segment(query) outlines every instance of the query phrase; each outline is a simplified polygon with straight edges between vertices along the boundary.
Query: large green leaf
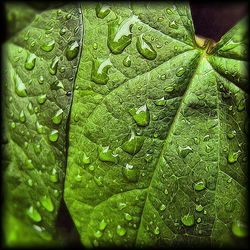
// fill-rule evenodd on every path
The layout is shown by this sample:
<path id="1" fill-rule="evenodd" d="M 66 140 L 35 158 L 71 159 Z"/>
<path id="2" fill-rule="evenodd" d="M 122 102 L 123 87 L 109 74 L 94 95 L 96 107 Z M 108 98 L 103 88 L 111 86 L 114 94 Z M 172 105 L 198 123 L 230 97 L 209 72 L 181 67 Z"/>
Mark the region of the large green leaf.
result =
<path id="1" fill-rule="evenodd" d="M 247 89 L 246 74 L 244 28 L 246 24 L 242 22 L 226 34 L 214 49 L 210 41 L 200 48 L 196 45 L 193 26 L 189 8 L 186 3 L 174 4 L 170 3 L 152 4 L 127 4 L 116 3 L 108 5 L 83 4 L 83 16 L 85 32 L 83 44 L 83 50 L 77 75 L 70 121 L 68 160 L 64 198 L 85 246 L 169 246 L 183 243 L 190 245 L 210 244 L 223 245 L 236 242 L 236 238 L 244 233 L 244 224 L 246 217 L 246 137 L 244 128 L 246 120 L 245 104 L 246 94 L 242 89 Z"/>
<path id="2" fill-rule="evenodd" d="M 6 246 L 65 244 L 74 230 L 58 235 L 60 225 L 68 226 L 62 196 L 85 247 L 104 246 L 175 246 L 181 244 L 196 246 L 241 245 L 246 233 L 246 182 L 246 135 L 248 131 L 248 119 L 246 103 L 249 90 L 246 68 L 247 28 L 246 20 L 242 20 L 215 44 L 210 40 L 196 37 L 188 3 L 108 3 L 104 4 L 88 3 L 64 5 L 58 2 L 46 9 L 29 7 L 22 13 L 16 10 L 28 5 L 23 4 L 7 9 L 10 16 L 12 12 L 18 13 L 20 22 L 9 35 L 13 37 L 4 44 L 3 99 L 3 150 L 4 185 L 3 226 Z M 56 222 L 60 210 L 60 224 Z"/>
<path id="3" fill-rule="evenodd" d="M 55 222 L 60 204 L 63 187 L 67 154 L 66 143 L 67 138 L 66 131 L 66 125 L 72 98 L 71 94 L 80 54 L 67 60 L 67 55 L 72 52 L 72 42 L 77 42 L 79 51 L 81 47 L 82 25 L 82 19 L 77 5 L 63 7 L 61 10 L 51 9 L 36 16 L 33 22 L 10 40 L 3 48 L 5 61 L 4 84 L 4 148 L 4 188 L 5 200 L 3 211 L 5 240 L 7 245 L 12 246 L 43 244 L 52 239 L 55 232 Z"/>

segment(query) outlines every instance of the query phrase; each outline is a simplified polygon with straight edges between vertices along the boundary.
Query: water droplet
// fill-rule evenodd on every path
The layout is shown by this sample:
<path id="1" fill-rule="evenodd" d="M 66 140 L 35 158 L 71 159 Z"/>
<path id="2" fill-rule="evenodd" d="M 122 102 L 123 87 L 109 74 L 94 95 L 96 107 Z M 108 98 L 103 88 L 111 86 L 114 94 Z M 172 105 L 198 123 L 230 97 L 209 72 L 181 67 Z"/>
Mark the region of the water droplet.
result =
<path id="1" fill-rule="evenodd" d="M 30 187 L 34 186 L 33 185 L 33 183 L 32 179 L 28 179 L 28 182 L 27 182 Z"/>
<path id="2" fill-rule="evenodd" d="M 136 109 L 137 108 L 130 109 L 129 112 L 132 116 L 136 123 L 140 126 L 147 126 L 149 124 L 150 118 L 149 112 L 147 108 L 146 104 L 142 106 Z"/>
<path id="3" fill-rule="evenodd" d="M 53 40 L 52 40 L 48 42 L 43 44 L 42 46 L 41 44 L 41 49 L 46 52 L 49 52 L 53 50 L 55 45 L 55 41 Z"/>
<path id="4" fill-rule="evenodd" d="M 235 236 L 240 238 L 247 237 L 248 235 L 248 229 L 246 224 L 239 220 L 237 220 L 233 222 L 232 225 L 232 232 Z"/>
<path id="5" fill-rule="evenodd" d="M 132 216 L 128 213 L 123 214 L 125 215 L 125 219 L 128 221 L 131 221 L 132 220 Z"/>
<path id="6" fill-rule="evenodd" d="M 196 222 L 197 220 L 197 223 L 199 223 L 203 220 L 200 218 L 201 217 L 197 218 Z"/>
<path id="7" fill-rule="evenodd" d="M 195 184 L 194 182 L 193 188 L 194 186 L 194 190 L 199 191 L 201 191 L 205 189 L 206 188 L 206 184 L 204 180 L 200 180 L 201 181 L 197 181 Z"/>
<path id="8" fill-rule="evenodd" d="M 184 74 L 186 70 L 182 67 L 181 67 L 177 70 L 176 75 L 176 76 L 180 77 Z"/>
<path id="9" fill-rule="evenodd" d="M 95 51 L 98 47 L 97 43 L 94 42 L 93 44 L 93 48 Z"/>
<path id="10" fill-rule="evenodd" d="M 234 130 L 230 131 L 227 133 L 228 140 L 229 139 L 233 139 L 236 135 L 236 131 Z"/>
<path id="11" fill-rule="evenodd" d="M 96 6 L 95 11 L 96 9 L 96 15 L 97 17 L 102 19 L 106 17 L 110 12 L 111 11 L 110 6 L 100 3 L 99 2 Z"/>
<path id="12" fill-rule="evenodd" d="M 164 211 L 166 209 L 166 205 L 162 204 L 161 203 L 160 210 L 160 211 Z"/>
<path id="13" fill-rule="evenodd" d="M 197 207 L 195 208 L 197 212 L 199 212 L 203 211 L 204 207 L 200 204 L 195 206 Z"/>
<path id="14" fill-rule="evenodd" d="M 153 233 L 156 235 L 159 235 L 160 234 L 160 230 L 158 226 L 154 229 Z"/>
<path id="15" fill-rule="evenodd" d="M 104 231 L 107 226 L 107 224 L 105 220 L 104 219 L 100 222 L 99 226 L 99 230 L 103 231 L 103 229 Z"/>
<path id="16" fill-rule="evenodd" d="M 193 149 L 189 146 L 179 146 L 178 149 L 178 154 L 183 158 L 185 158 L 189 153 L 193 152 Z"/>
<path id="17" fill-rule="evenodd" d="M 167 14 L 172 14 L 173 12 L 172 13 L 171 9 L 167 8 L 166 11 Z"/>
<path id="18" fill-rule="evenodd" d="M 78 173 L 75 177 L 74 179 L 78 182 L 81 182 L 82 178 L 82 176 Z"/>
<path id="19" fill-rule="evenodd" d="M 97 238 L 101 238 L 103 234 L 100 230 L 97 230 L 94 234 L 95 237 Z"/>
<path id="20" fill-rule="evenodd" d="M 102 161 L 107 162 L 118 163 L 118 159 L 119 159 L 117 154 L 114 154 L 112 150 L 109 149 L 109 146 L 105 147 L 99 147 L 99 159 Z"/>
<path id="21" fill-rule="evenodd" d="M 59 33 L 61 36 L 65 34 L 66 33 L 66 29 L 64 28 L 62 28 Z"/>
<path id="22" fill-rule="evenodd" d="M 42 76 L 40 76 L 38 80 L 39 84 L 43 84 L 44 82 L 44 77 Z"/>
<path id="23" fill-rule="evenodd" d="M 72 15 L 69 13 L 64 17 L 66 17 L 66 21 L 67 20 L 71 19 Z"/>
<path id="24" fill-rule="evenodd" d="M 90 164 L 91 162 L 89 157 L 84 153 L 82 155 L 82 163 L 85 164 Z"/>
<path id="25" fill-rule="evenodd" d="M 52 142 L 56 142 L 58 140 L 59 134 L 58 130 L 52 130 L 50 134 L 49 135 L 49 140 Z"/>
<path id="26" fill-rule="evenodd" d="M 165 88 L 165 91 L 169 93 L 173 91 L 174 90 L 173 86 L 169 86 Z"/>
<path id="27" fill-rule="evenodd" d="M 232 164 L 236 162 L 239 156 L 241 151 L 240 150 L 236 152 L 229 152 L 227 160 L 228 160 L 228 163 Z"/>
<path id="28" fill-rule="evenodd" d="M 28 54 L 25 62 L 25 69 L 30 70 L 31 70 L 35 67 L 36 59 L 36 55 L 32 54 Z"/>
<path id="29" fill-rule="evenodd" d="M 135 169 L 133 168 L 135 167 L 129 164 L 126 164 L 125 168 L 122 168 L 122 172 L 124 176 L 129 180 L 127 181 L 133 182 L 137 182 L 139 177 L 139 172 Z"/>
<path id="30" fill-rule="evenodd" d="M 150 162 L 154 159 L 153 158 L 152 154 L 146 154 L 145 156 L 145 160 L 146 162 Z"/>
<path id="31" fill-rule="evenodd" d="M 36 128 L 38 133 L 40 134 L 44 133 L 44 126 L 42 126 L 37 120 L 36 124 Z"/>
<path id="32" fill-rule="evenodd" d="M 63 116 L 63 110 L 61 109 L 59 109 L 52 118 L 52 122 L 57 125 L 61 123 Z"/>
<path id="33" fill-rule="evenodd" d="M 124 236 L 126 233 L 126 229 L 122 227 L 119 225 L 118 224 L 116 231 L 119 236 Z"/>
<path id="34" fill-rule="evenodd" d="M 53 173 L 49 176 L 51 177 L 49 177 L 51 182 L 56 183 L 59 181 L 59 177 L 58 172 L 55 167 L 54 169 L 53 167 L 52 172 Z"/>
<path id="35" fill-rule="evenodd" d="M 135 136 L 134 132 L 132 132 L 131 135 L 130 139 L 123 144 L 121 148 L 126 152 L 132 155 L 134 155 L 139 152 L 144 142 L 145 138 L 140 136 Z"/>
<path id="36" fill-rule="evenodd" d="M 22 110 L 19 115 L 19 120 L 22 124 L 23 123 L 26 121 L 26 116 L 23 110 Z"/>
<path id="37" fill-rule="evenodd" d="M 54 211 L 54 206 L 52 201 L 50 197 L 46 195 L 44 196 L 40 199 L 40 201 L 42 205 L 47 211 L 52 212 Z"/>
<path id="38" fill-rule="evenodd" d="M 79 52 L 79 47 L 80 47 L 78 42 L 77 41 L 73 41 L 69 43 L 66 49 L 66 58 L 70 61 L 71 61 L 76 58 Z"/>
<path id="39" fill-rule="evenodd" d="M 30 217 L 29 218 L 35 222 L 39 222 L 43 219 L 42 218 L 39 212 L 32 206 L 30 206 L 29 209 L 26 210 L 26 214 Z"/>
<path id="40" fill-rule="evenodd" d="M 36 154 L 39 154 L 41 151 L 41 145 L 39 144 L 35 144 L 34 146 L 34 150 Z"/>
<path id="41" fill-rule="evenodd" d="M 112 64 L 110 60 L 111 59 L 108 59 L 104 61 L 98 59 L 94 61 L 93 60 L 91 75 L 91 80 L 98 84 L 102 84 L 103 85 L 107 84 L 107 83 L 109 79 L 108 75 L 108 71 Z"/>
<path id="42" fill-rule="evenodd" d="M 24 83 L 22 82 L 21 78 L 17 75 L 16 74 L 14 79 L 15 83 L 15 91 L 18 96 L 22 97 L 26 97 L 27 95 L 26 87 Z"/>
<path id="43" fill-rule="evenodd" d="M 176 22 L 174 21 L 173 21 L 169 23 L 169 27 L 174 29 L 178 29 L 178 26 Z"/>
<path id="44" fill-rule="evenodd" d="M 126 203 L 120 202 L 118 204 L 118 208 L 119 210 L 123 210 L 127 205 Z"/>
<path id="45" fill-rule="evenodd" d="M 88 169 L 91 171 L 94 171 L 95 170 L 95 166 L 93 165 L 89 165 Z"/>
<path id="46" fill-rule="evenodd" d="M 185 215 L 181 218 L 181 222 L 184 223 L 182 224 L 189 227 L 194 225 L 194 216 L 189 214 Z"/>
<path id="47" fill-rule="evenodd" d="M 136 46 L 139 53 L 145 58 L 149 60 L 154 60 L 156 58 L 157 54 L 157 53 L 154 49 L 152 45 L 146 40 L 145 39 L 144 37 L 143 39 L 143 35 L 140 35 L 137 39 Z"/>
<path id="48" fill-rule="evenodd" d="M 166 102 L 164 97 L 161 98 L 154 101 L 155 105 L 160 106 L 164 106 Z"/>
<path id="49" fill-rule="evenodd" d="M 37 95 L 37 100 L 39 104 L 44 104 L 47 99 L 47 95 L 46 94 L 42 94 L 38 96 Z"/>
<path id="50" fill-rule="evenodd" d="M 66 94 L 66 96 L 71 96 L 72 95 L 72 91 L 67 91 Z"/>
<path id="51" fill-rule="evenodd" d="M 129 55 L 125 57 L 123 61 L 123 65 L 126 67 L 130 67 L 131 65 L 131 60 Z"/>
<path id="52" fill-rule="evenodd" d="M 49 69 L 49 71 L 51 75 L 55 75 L 57 72 L 58 65 L 59 61 L 59 57 L 55 57 L 51 62 Z"/>
<path id="53" fill-rule="evenodd" d="M 127 19 L 120 23 L 121 19 L 119 17 L 115 20 L 108 23 L 108 43 L 107 43 L 110 50 L 113 54 L 119 54 L 131 43 L 132 39 L 132 35 L 131 30 L 133 25 L 137 19 L 133 16 L 132 17 Z"/>

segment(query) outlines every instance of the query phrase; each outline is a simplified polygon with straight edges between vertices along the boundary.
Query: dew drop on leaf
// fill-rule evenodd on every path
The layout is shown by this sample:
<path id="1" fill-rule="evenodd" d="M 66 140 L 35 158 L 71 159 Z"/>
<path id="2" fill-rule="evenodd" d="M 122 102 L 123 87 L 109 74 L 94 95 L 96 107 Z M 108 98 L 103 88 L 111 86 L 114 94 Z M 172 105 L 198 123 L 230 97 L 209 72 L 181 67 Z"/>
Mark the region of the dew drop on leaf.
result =
<path id="1" fill-rule="evenodd" d="M 99 230 L 103 231 L 103 229 L 104 231 L 107 226 L 107 223 L 104 219 L 100 222 L 99 226 Z"/>
<path id="2" fill-rule="evenodd" d="M 63 110 L 61 109 L 59 109 L 52 118 L 52 122 L 57 125 L 61 123 L 63 116 Z"/>
<path id="3" fill-rule="evenodd" d="M 47 95 L 46 94 L 42 94 L 38 96 L 37 95 L 37 100 L 39 104 L 44 104 L 47 99 Z"/>
<path id="4" fill-rule="evenodd" d="M 51 175 L 50 174 L 50 178 L 49 176 L 51 182 L 56 183 L 59 181 L 59 177 L 58 172 L 55 167 L 54 169 L 53 167 Z"/>
<path id="5" fill-rule="evenodd" d="M 120 17 L 115 20 L 109 22 L 108 25 L 108 39 L 107 44 L 110 50 L 113 54 L 119 54 L 131 43 L 132 39 L 132 34 L 131 30 L 133 25 L 136 21 L 137 20 L 134 16 L 132 17 L 127 19 L 120 23 Z"/>
<path id="6" fill-rule="evenodd" d="M 55 75 L 57 72 L 58 65 L 59 61 L 59 57 L 55 57 L 51 62 L 49 69 L 49 71 L 51 75 Z"/>
<path id="7" fill-rule="evenodd" d="M 76 41 L 72 41 L 74 42 L 70 42 L 67 47 L 66 50 L 66 56 L 67 60 L 71 61 L 76 58 L 79 52 L 79 47 L 80 47 L 78 42 Z"/>
<path id="8" fill-rule="evenodd" d="M 194 216 L 189 214 L 185 214 L 187 215 L 182 216 L 181 221 L 183 224 L 184 225 L 189 227 L 194 225 Z"/>
<path id="9" fill-rule="evenodd" d="M 26 211 L 26 213 L 31 220 L 35 222 L 39 222 L 43 219 L 42 218 L 39 212 L 32 206 L 30 206 Z"/>
<path id="10" fill-rule="evenodd" d="M 25 69 L 27 70 L 31 70 L 35 67 L 36 59 L 36 55 L 32 54 L 28 54 L 25 62 Z"/>
<path id="11" fill-rule="evenodd" d="M 132 219 L 132 217 L 129 213 L 125 213 L 124 215 L 126 220 L 129 221 L 133 220 Z"/>
<path id="12" fill-rule="evenodd" d="M 227 156 L 228 163 L 232 164 L 236 162 L 239 156 L 241 151 L 236 151 L 238 152 L 229 152 L 228 157 Z"/>
<path id="13" fill-rule="evenodd" d="M 96 84 L 100 84 L 103 85 L 107 84 L 108 80 L 109 80 L 108 73 L 109 68 L 112 66 L 110 59 L 105 60 L 103 61 L 98 59 L 94 61 L 93 60 L 91 75 L 91 80 L 95 82 Z"/>
<path id="14" fill-rule="evenodd" d="M 40 199 L 40 201 L 42 205 L 47 211 L 52 212 L 54 211 L 54 206 L 52 201 L 50 197 L 46 195 L 44 196 Z"/>
<path id="15" fill-rule="evenodd" d="M 97 3 L 95 10 L 96 11 L 96 15 L 97 17 L 102 19 L 106 17 L 110 12 L 111 11 L 110 6 L 100 3 Z"/>
<path id="16" fill-rule="evenodd" d="M 150 118 L 149 112 L 147 108 L 146 104 L 142 106 L 136 109 L 137 108 L 130 109 L 129 112 L 132 116 L 136 123 L 140 126 L 147 126 L 149 124 Z"/>
<path id="17" fill-rule="evenodd" d="M 126 233 L 126 229 L 122 227 L 119 225 L 118 224 L 116 231 L 116 233 L 120 236 L 124 236 Z"/>
<path id="18" fill-rule="evenodd" d="M 155 105 L 160 106 L 164 106 L 166 102 L 165 98 L 163 97 L 154 101 Z"/>
<path id="19" fill-rule="evenodd" d="M 142 147 L 142 146 L 144 142 L 145 138 L 141 136 L 135 136 L 134 132 L 132 132 L 131 135 L 130 139 L 124 143 L 121 147 L 124 151 L 132 155 L 134 155 L 139 152 Z"/>
<path id="20" fill-rule="evenodd" d="M 159 235 L 160 234 L 160 230 L 158 226 L 154 229 L 153 233 L 156 235 Z"/>
<path id="21" fill-rule="evenodd" d="M 169 27 L 174 29 L 178 29 L 178 26 L 175 21 L 173 21 L 169 23 Z"/>
<path id="22" fill-rule="evenodd" d="M 58 140 L 59 134 L 58 130 L 52 130 L 49 135 L 49 140 L 52 142 L 56 142 Z"/>
<path id="23" fill-rule="evenodd" d="M 131 60 L 129 55 L 125 57 L 123 61 L 123 65 L 126 67 L 130 67 L 131 65 Z"/>
<path id="24" fill-rule="evenodd" d="M 247 237 L 248 235 L 248 229 L 246 224 L 239 220 L 235 220 L 232 224 L 232 232 L 235 236 L 240 238 Z"/>
<path id="25" fill-rule="evenodd" d="M 83 154 L 82 159 L 82 163 L 85 164 L 90 164 L 91 162 L 89 157 L 84 153 Z"/>
<path id="26" fill-rule="evenodd" d="M 15 83 L 15 91 L 18 96 L 22 97 L 26 97 L 27 95 L 26 87 L 24 83 L 22 82 L 21 78 L 17 75 L 16 74 L 14 79 Z"/>
<path id="27" fill-rule="evenodd" d="M 176 75 L 176 76 L 180 77 L 185 73 L 185 69 L 182 67 L 181 67 L 177 70 Z"/>
<path id="28" fill-rule="evenodd" d="M 195 182 L 193 186 L 194 190 L 199 191 L 201 191 L 205 189 L 206 188 L 206 184 L 204 180 L 199 180 L 201 181 L 197 181 L 196 184 Z"/>
<path id="29" fill-rule="evenodd" d="M 10 126 L 11 126 L 12 129 L 15 129 L 16 127 L 16 123 L 15 122 L 11 122 Z"/>
<path id="30" fill-rule="evenodd" d="M 118 163 L 118 159 L 119 159 L 117 154 L 114 154 L 112 150 L 109 149 L 109 146 L 105 147 L 100 147 L 98 151 L 99 151 L 99 159 L 102 161 L 107 162 Z"/>
<path id="31" fill-rule="evenodd" d="M 41 134 L 45 132 L 44 130 L 44 126 L 42 126 L 37 120 L 36 125 L 36 129 L 39 134 Z"/>
<path id="32" fill-rule="evenodd" d="M 97 238 L 101 238 L 103 234 L 100 230 L 97 230 L 94 234 L 95 237 Z"/>
<path id="33" fill-rule="evenodd" d="M 55 45 L 55 41 L 53 40 L 52 40 L 48 42 L 43 44 L 42 46 L 41 44 L 41 49 L 46 52 L 49 52 L 53 50 Z"/>
<path id="34" fill-rule="evenodd" d="M 28 179 L 28 181 L 27 182 L 30 187 L 34 186 L 33 185 L 33 183 L 32 179 Z"/>
<path id="35" fill-rule="evenodd" d="M 197 223 L 199 223 L 203 220 L 200 218 L 201 217 L 197 218 L 196 222 L 197 220 Z"/>
<path id="36" fill-rule="evenodd" d="M 234 130 L 230 131 L 227 133 L 228 140 L 229 139 L 233 139 L 236 135 L 236 131 Z"/>
<path id="37" fill-rule="evenodd" d="M 42 76 L 40 76 L 38 80 L 39 84 L 43 84 L 44 82 L 44 77 Z"/>
<path id="38" fill-rule="evenodd" d="M 126 179 L 130 182 L 137 182 L 139 177 L 139 172 L 135 169 L 133 168 L 135 167 L 129 164 L 125 164 L 127 165 L 123 168 L 122 167 L 122 172 Z"/>
<path id="39" fill-rule="evenodd" d="M 145 58 L 149 60 L 154 60 L 156 58 L 157 54 L 157 53 L 154 49 L 152 45 L 144 38 L 143 39 L 143 35 L 141 35 L 137 38 L 136 47 L 137 49 L 140 54 Z"/>
<path id="40" fill-rule="evenodd" d="M 193 149 L 189 146 L 179 146 L 178 149 L 178 154 L 183 158 L 185 158 L 189 153 L 193 152 Z"/>
<path id="41" fill-rule="evenodd" d="M 203 211 L 204 207 L 203 206 L 199 204 L 200 205 L 196 205 L 196 208 L 195 208 L 197 212 L 199 212 Z"/>
<path id="42" fill-rule="evenodd" d="M 160 209 L 159 207 L 160 211 L 164 211 L 166 209 L 166 205 L 162 204 L 161 203 Z"/>
<path id="43" fill-rule="evenodd" d="M 26 121 L 26 116 L 23 110 L 22 110 L 19 115 L 19 120 L 22 124 L 23 123 Z"/>

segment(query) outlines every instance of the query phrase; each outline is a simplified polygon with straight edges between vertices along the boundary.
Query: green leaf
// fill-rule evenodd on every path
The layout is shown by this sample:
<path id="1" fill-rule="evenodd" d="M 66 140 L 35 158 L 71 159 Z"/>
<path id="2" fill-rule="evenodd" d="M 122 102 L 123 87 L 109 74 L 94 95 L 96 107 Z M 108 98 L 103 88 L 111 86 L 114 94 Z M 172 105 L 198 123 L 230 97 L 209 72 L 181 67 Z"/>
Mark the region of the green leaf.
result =
<path id="1" fill-rule="evenodd" d="M 80 234 L 83 245 L 87 247 L 100 246 L 169 246 L 181 244 L 190 245 L 216 245 L 237 244 L 237 235 L 246 235 L 237 232 L 235 220 L 240 220 L 243 225 L 246 218 L 245 200 L 246 196 L 246 137 L 244 128 L 247 114 L 245 110 L 246 88 L 246 46 L 243 31 L 245 23 L 241 22 L 224 36 L 211 52 L 212 44 L 208 41 L 203 49 L 195 44 L 195 36 L 189 6 L 183 3 L 176 4 L 168 3 L 155 4 L 145 3 L 97 5 L 88 3 L 82 5 L 85 31 L 83 50 L 76 80 L 76 85 L 70 119 L 69 145 L 64 197 L 72 217 Z M 237 40 L 237 47 L 225 49 L 232 42 Z M 83 162 L 87 156 L 88 164 Z M 100 15 L 101 10 L 105 16 Z"/>
<path id="2" fill-rule="evenodd" d="M 62 196 L 67 154 L 67 132 L 66 128 L 72 96 L 66 95 L 68 91 L 72 91 L 80 53 L 72 60 L 67 60 L 65 53 L 69 46 L 69 41 L 77 41 L 80 47 L 82 38 L 81 16 L 76 5 L 69 5 L 59 9 L 51 9 L 43 12 L 39 15 L 26 27 L 4 45 L 5 70 L 4 75 L 4 144 L 4 194 L 5 200 L 3 209 L 5 244 L 9 246 L 33 246 L 39 244 L 51 244 L 55 237 L 55 223 Z M 61 35 L 62 26 L 65 30 L 65 36 Z M 51 70 L 57 71 L 56 75 L 51 74 Z M 52 63 L 58 59 L 57 65 Z"/>
<path id="3" fill-rule="evenodd" d="M 173 246 L 240 246 L 248 234 L 246 225 L 247 211 L 246 205 L 247 137 L 249 120 L 247 102 L 249 89 L 246 67 L 247 27 L 245 18 L 224 35 L 216 45 L 209 39 L 198 38 L 195 34 L 188 3 L 86 3 L 62 6 L 58 3 L 42 12 L 36 8 L 36 17 L 20 23 L 20 29 L 3 47 L 5 61 L 3 74 L 4 92 L 3 125 L 4 187 L 3 226 L 6 246 L 64 245 L 77 238 L 73 228 L 61 229 L 67 216 L 64 206 L 65 202 L 84 247 L 124 246 L 128 247 Z M 61 223 L 56 223 L 58 215 Z"/>

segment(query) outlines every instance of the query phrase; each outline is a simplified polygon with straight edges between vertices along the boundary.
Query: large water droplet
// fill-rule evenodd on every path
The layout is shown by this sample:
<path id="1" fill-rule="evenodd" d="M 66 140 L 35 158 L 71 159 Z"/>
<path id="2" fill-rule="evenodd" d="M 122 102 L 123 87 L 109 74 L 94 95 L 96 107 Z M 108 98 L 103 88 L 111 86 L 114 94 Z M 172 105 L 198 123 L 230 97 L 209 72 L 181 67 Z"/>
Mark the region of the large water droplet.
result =
<path id="1" fill-rule="evenodd" d="M 103 229 L 104 231 L 107 226 L 107 223 L 104 219 L 100 222 L 99 226 L 99 230 L 103 231 Z"/>
<path id="2" fill-rule="evenodd" d="M 129 55 L 125 57 L 123 61 L 123 65 L 126 67 L 130 67 L 131 65 L 131 60 Z"/>
<path id="3" fill-rule="evenodd" d="M 154 229 L 153 233 L 156 235 L 159 235 L 160 234 L 160 230 L 158 226 Z"/>
<path id="4" fill-rule="evenodd" d="M 97 230 L 94 234 L 95 237 L 97 238 L 101 238 L 103 234 L 100 230 Z"/>
<path id="5" fill-rule="evenodd" d="M 160 209 L 159 207 L 160 211 L 164 211 L 166 209 L 166 205 L 162 204 L 161 203 Z"/>
<path id="6" fill-rule="evenodd" d="M 47 95 L 46 94 L 42 94 L 38 96 L 37 95 L 37 100 L 39 104 L 44 104 L 47 99 Z"/>
<path id="7" fill-rule="evenodd" d="M 90 157 L 89 157 L 84 153 L 83 152 L 82 159 L 82 163 L 85 164 L 90 164 L 91 162 Z"/>
<path id="8" fill-rule="evenodd" d="M 26 121 L 26 116 L 23 110 L 22 110 L 19 115 L 19 120 L 22 124 L 23 123 Z"/>
<path id="9" fill-rule="evenodd" d="M 206 182 L 203 180 L 199 180 L 201 181 L 197 181 L 196 184 L 195 182 L 193 186 L 194 190 L 199 191 L 201 191 L 205 189 L 206 187 Z"/>
<path id="10" fill-rule="evenodd" d="M 50 178 L 49 176 L 51 182 L 56 183 L 59 181 L 59 177 L 58 172 L 55 167 L 54 169 L 53 167 L 51 175 L 50 174 Z"/>
<path id="11" fill-rule="evenodd" d="M 52 130 L 50 134 L 49 135 L 49 140 L 52 142 L 56 142 L 58 140 L 59 134 L 58 130 Z"/>
<path id="12" fill-rule="evenodd" d="M 149 124 L 150 118 L 149 112 L 147 108 L 146 104 L 142 106 L 136 109 L 137 108 L 130 109 L 129 112 L 132 116 L 136 123 L 140 126 L 147 126 Z"/>
<path id="13" fill-rule="evenodd" d="M 140 54 L 145 58 L 149 60 L 154 60 L 156 58 L 157 54 L 157 53 L 154 49 L 152 45 L 145 39 L 144 40 L 143 35 L 141 35 L 137 38 L 136 47 L 137 49 Z"/>
<path id="14" fill-rule="evenodd" d="M 132 39 L 132 34 L 131 30 L 132 26 L 136 21 L 137 19 L 133 16 L 129 18 L 120 23 L 120 17 L 115 20 L 108 23 L 108 46 L 112 53 L 117 54 L 119 54 L 131 43 Z"/>
<path id="15" fill-rule="evenodd" d="M 29 218 L 35 222 L 39 222 L 43 219 L 42 218 L 39 212 L 32 206 L 30 207 L 28 207 L 30 208 L 26 210 L 26 214 L 30 217 Z"/>
<path id="16" fill-rule="evenodd" d="M 178 154 L 183 158 L 185 158 L 188 154 L 192 152 L 194 150 L 189 146 L 179 146 L 178 149 Z"/>
<path id="17" fill-rule="evenodd" d="M 58 65 L 59 61 L 59 57 L 55 57 L 51 62 L 49 69 L 49 71 L 51 75 L 55 75 L 57 72 Z"/>
<path id="18" fill-rule="evenodd" d="M 52 122 L 57 125 L 61 123 L 63 116 L 63 110 L 61 109 L 59 109 L 52 118 Z"/>
<path id="19" fill-rule="evenodd" d="M 248 229 L 246 224 L 239 220 L 237 220 L 233 222 L 232 227 L 232 233 L 236 236 L 241 238 L 249 236 L 248 235 Z"/>
<path id="20" fill-rule="evenodd" d="M 200 204 L 195 206 L 197 207 L 195 208 L 197 212 L 199 212 L 203 211 L 204 207 Z"/>
<path id="21" fill-rule="evenodd" d="M 96 10 L 96 15 L 97 17 L 102 19 L 106 17 L 110 12 L 111 11 L 110 6 L 100 3 L 97 3 L 95 10 Z"/>
<path id="22" fill-rule="evenodd" d="M 169 27 L 174 29 L 178 29 L 178 26 L 176 22 L 174 21 L 173 21 L 169 23 Z"/>
<path id="23" fill-rule="evenodd" d="M 189 227 L 194 225 L 194 216 L 189 214 L 185 214 L 187 215 L 182 216 L 181 221 L 183 224 L 184 225 Z"/>
<path id="24" fill-rule="evenodd" d="M 129 221 L 131 221 L 133 218 L 132 217 L 129 213 L 125 213 L 124 215 L 126 220 Z"/>
<path id="25" fill-rule="evenodd" d="M 119 225 L 118 224 L 116 231 L 119 236 L 124 236 L 126 233 L 126 229 L 122 227 Z"/>
<path id="26" fill-rule="evenodd" d="M 66 58 L 70 61 L 76 58 L 79 52 L 79 47 L 80 47 L 78 42 L 76 41 L 72 41 L 74 42 L 70 42 L 67 47 L 66 50 Z"/>
<path id="27" fill-rule="evenodd" d="M 94 61 L 93 60 L 91 75 L 91 80 L 98 84 L 102 84 L 103 85 L 107 84 L 107 83 L 109 79 L 108 75 L 108 71 L 112 64 L 110 60 L 111 59 L 104 60 L 106 61 L 102 61 L 98 59 Z"/>
<path id="28" fill-rule="evenodd" d="M 30 70 L 31 70 L 35 67 L 36 59 L 36 55 L 32 54 L 28 54 L 25 62 L 25 69 Z"/>
<path id="29" fill-rule="evenodd" d="M 109 146 L 105 147 L 100 147 L 98 151 L 99 151 L 99 158 L 101 161 L 108 162 L 118 163 L 118 159 L 119 159 L 117 154 L 114 154 L 112 150 L 109 149 Z"/>
<path id="30" fill-rule="evenodd" d="M 177 70 L 176 75 L 176 76 L 180 77 L 184 74 L 186 70 L 182 67 L 181 67 Z"/>
<path id="31" fill-rule="evenodd" d="M 227 160 L 228 160 L 228 163 L 232 164 L 236 162 L 239 156 L 241 151 L 240 150 L 236 152 L 229 152 Z"/>
<path id="32" fill-rule="evenodd" d="M 45 132 L 44 126 L 42 126 L 37 120 L 36 124 L 36 128 L 38 133 L 41 134 Z"/>
<path id="33" fill-rule="evenodd" d="M 139 172 L 135 169 L 133 168 L 135 167 L 129 164 L 125 164 L 127 165 L 123 168 L 122 169 L 123 175 L 129 180 L 127 181 L 133 182 L 137 182 L 139 177 Z"/>
<path id="34" fill-rule="evenodd" d="M 55 41 L 53 40 L 52 40 L 48 42 L 43 44 L 42 46 L 41 44 L 41 49 L 46 52 L 49 52 L 53 50 L 55 45 Z"/>
<path id="35" fill-rule="evenodd" d="M 161 98 L 154 101 L 155 105 L 160 106 L 164 106 L 166 103 L 166 101 L 164 97 Z"/>
<path id="36" fill-rule="evenodd" d="M 22 97 L 26 97 L 27 95 L 26 87 L 24 83 L 22 82 L 21 78 L 17 75 L 16 74 L 14 79 L 15 83 L 15 91 L 18 96 Z"/>
<path id="37" fill-rule="evenodd" d="M 40 199 L 40 201 L 42 205 L 47 211 L 52 212 L 54 211 L 54 206 L 52 201 L 50 197 L 46 195 L 44 196 Z"/>
<path id="38" fill-rule="evenodd" d="M 132 132 L 131 135 L 130 139 L 124 143 L 121 147 L 124 151 L 132 155 L 134 155 L 139 152 L 144 142 L 145 138 L 140 136 L 135 136 L 134 132 Z"/>
<path id="39" fill-rule="evenodd" d="M 227 136 L 229 139 L 233 139 L 236 135 L 236 131 L 235 130 L 231 130 L 233 131 L 229 131 L 227 134 Z"/>

